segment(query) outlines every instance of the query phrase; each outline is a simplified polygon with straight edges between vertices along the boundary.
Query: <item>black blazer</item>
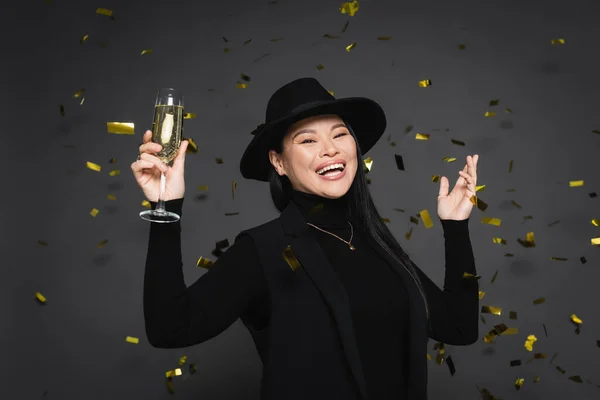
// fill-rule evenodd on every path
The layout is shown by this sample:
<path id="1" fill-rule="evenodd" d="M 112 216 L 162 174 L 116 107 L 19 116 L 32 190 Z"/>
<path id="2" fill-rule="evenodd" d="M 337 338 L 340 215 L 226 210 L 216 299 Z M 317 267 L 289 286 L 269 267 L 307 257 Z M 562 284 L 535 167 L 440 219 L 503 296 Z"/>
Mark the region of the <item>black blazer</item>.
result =
<path id="1" fill-rule="evenodd" d="M 344 289 L 318 243 L 309 233 L 307 222 L 294 204 L 290 204 L 279 217 L 262 225 L 240 232 L 236 239 L 247 234 L 254 241 L 268 282 L 271 306 L 271 317 L 267 327 L 259 328 L 250 313 L 240 318 L 251 334 L 263 364 L 261 388 L 261 400 L 303 400 L 312 399 L 335 400 L 368 400 L 365 380 L 354 335 L 349 302 Z M 450 282 L 452 278 L 446 277 L 445 285 L 452 284 L 461 290 L 444 294 L 422 271 L 418 271 L 430 301 L 431 324 L 427 321 L 424 302 L 411 275 L 383 249 L 372 242 L 372 246 L 404 281 L 410 298 L 409 327 L 407 355 L 409 359 L 407 375 L 409 400 L 427 400 L 427 344 L 429 336 L 448 344 L 463 345 L 475 342 L 478 336 L 479 305 L 477 281 L 472 279 Z M 288 245 L 301 266 L 294 271 L 282 255 Z M 464 266 L 464 272 L 476 274 L 474 262 Z"/>

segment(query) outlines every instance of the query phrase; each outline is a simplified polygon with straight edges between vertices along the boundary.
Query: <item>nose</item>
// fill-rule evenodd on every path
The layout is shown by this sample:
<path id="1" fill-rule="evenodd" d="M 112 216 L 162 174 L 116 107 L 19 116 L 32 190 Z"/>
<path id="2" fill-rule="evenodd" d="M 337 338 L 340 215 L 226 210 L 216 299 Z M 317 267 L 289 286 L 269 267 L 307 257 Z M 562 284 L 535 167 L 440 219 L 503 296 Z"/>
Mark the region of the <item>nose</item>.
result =
<path id="1" fill-rule="evenodd" d="M 338 154 L 339 154 L 339 150 L 331 139 L 326 139 L 322 141 L 323 146 L 321 150 L 320 155 L 321 158 L 327 156 L 332 157 Z"/>

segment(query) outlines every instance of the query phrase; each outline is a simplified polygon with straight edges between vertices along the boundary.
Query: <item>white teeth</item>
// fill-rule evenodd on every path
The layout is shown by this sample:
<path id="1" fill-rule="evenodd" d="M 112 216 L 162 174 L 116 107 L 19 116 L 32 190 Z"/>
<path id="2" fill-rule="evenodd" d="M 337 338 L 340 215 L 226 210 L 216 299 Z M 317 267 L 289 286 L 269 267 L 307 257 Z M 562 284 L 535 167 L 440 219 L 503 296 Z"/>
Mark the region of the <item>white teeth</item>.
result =
<path id="1" fill-rule="evenodd" d="M 341 168 L 342 170 L 344 169 L 344 165 L 340 163 L 336 164 L 332 164 L 321 169 L 317 171 L 316 172 L 321 175 L 326 172 L 330 170 L 335 169 Z"/>

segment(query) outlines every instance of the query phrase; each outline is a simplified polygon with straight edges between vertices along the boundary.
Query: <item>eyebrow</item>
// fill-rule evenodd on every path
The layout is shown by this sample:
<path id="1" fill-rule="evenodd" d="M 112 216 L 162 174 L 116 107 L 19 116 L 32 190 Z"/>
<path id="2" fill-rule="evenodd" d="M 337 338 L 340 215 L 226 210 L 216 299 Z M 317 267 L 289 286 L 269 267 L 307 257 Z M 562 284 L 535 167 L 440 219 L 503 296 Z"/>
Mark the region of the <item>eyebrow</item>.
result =
<path id="1" fill-rule="evenodd" d="M 291 139 L 293 139 L 297 136 L 304 133 L 316 133 L 316 130 L 312 129 L 302 129 L 296 132 L 295 132 Z M 330 130 L 332 131 L 337 128 L 344 127 L 346 127 L 347 126 L 343 123 L 339 123 L 334 125 L 333 125 Z"/>

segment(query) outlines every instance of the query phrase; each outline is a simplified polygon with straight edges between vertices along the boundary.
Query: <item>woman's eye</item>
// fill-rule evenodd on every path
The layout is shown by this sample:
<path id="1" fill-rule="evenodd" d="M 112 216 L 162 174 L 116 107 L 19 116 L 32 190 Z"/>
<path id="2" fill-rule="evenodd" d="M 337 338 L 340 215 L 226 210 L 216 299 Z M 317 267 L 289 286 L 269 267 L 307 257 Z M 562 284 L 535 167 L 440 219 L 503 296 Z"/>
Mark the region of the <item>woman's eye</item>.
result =
<path id="1" fill-rule="evenodd" d="M 304 143 L 313 142 L 313 140 L 311 139 L 306 139 L 300 143 Z"/>
<path id="2" fill-rule="evenodd" d="M 334 136 L 337 137 L 335 138 L 340 137 L 348 134 L 346 132 L 342 132 Z"/>

